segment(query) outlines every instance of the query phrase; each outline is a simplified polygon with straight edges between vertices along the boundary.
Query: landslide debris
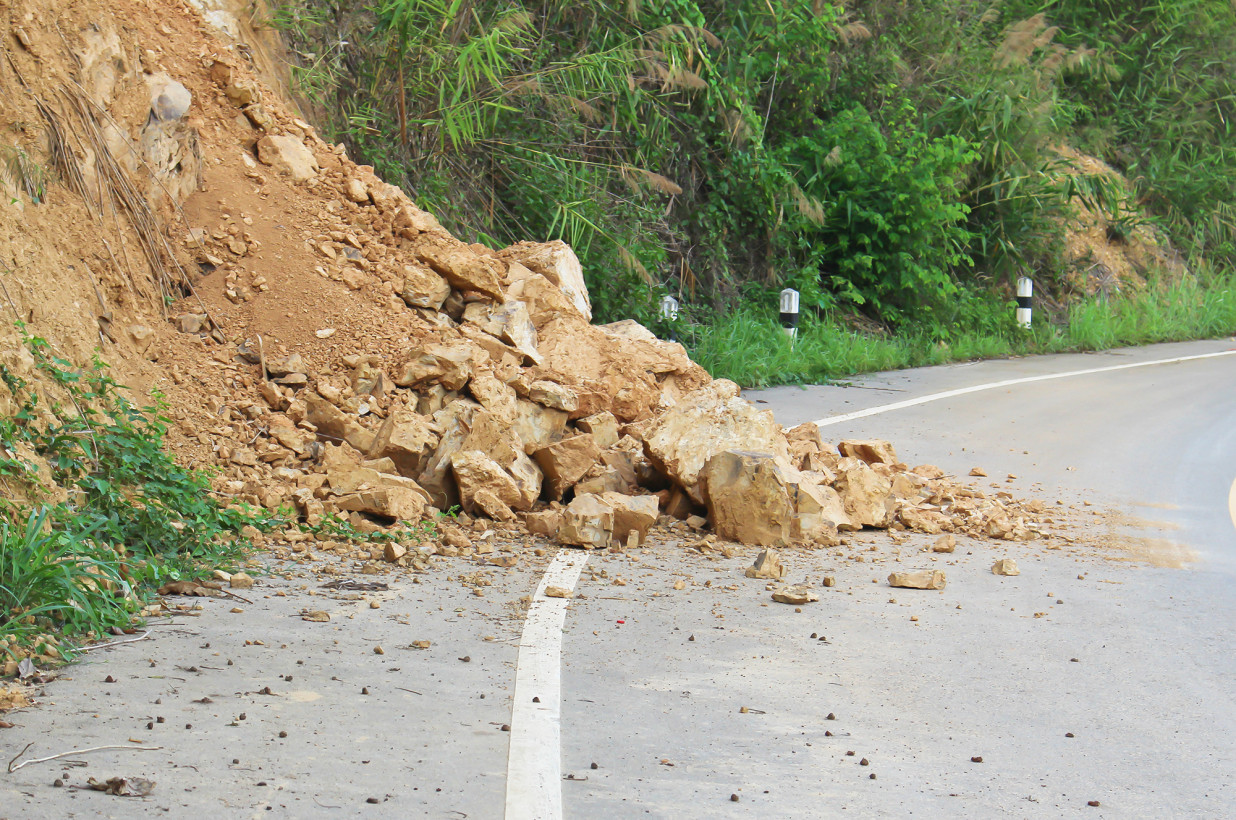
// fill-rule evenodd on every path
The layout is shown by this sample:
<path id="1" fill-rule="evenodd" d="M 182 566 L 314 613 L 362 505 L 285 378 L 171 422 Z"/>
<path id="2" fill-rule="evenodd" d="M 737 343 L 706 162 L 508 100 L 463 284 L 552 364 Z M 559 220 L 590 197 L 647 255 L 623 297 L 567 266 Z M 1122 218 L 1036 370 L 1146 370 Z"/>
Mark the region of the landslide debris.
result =
<path id="1" fill-rule="evenodd" d="M 67 348 L 80 356 L 94 341 L 130 382 L 166 393 L 176 454 L 190 465 L 218 467 L 213 487 L 224 498 L 293 512 L 311 529 L 341 519 L 363 534 L 416 525 L 448 510 L 589 549 L 641 543 L 654 525 L 709 526 L 720 539 L 768 547 L 837 544 L 846 532 L 870 528 L 1029 541 L 1045 522 L 1043 505 L 964 486 L 928 465 L 909 468 L 886 441 L 825 442 L 814 424 L 785 430 L 725 380 L 712 380 L 677 343 L 663 341 L 633 320 L 594 326 L 581 264 L 566 243 L 522 243 L 499 249 L 461 242 L 400 190 L 322 139 L 261 77 L 241 46 L 176 2 L 100 6 L 55 2 L 56 32 L 16 4 L 26 37 L 0 71 L 9 100 L 0 118 L 11 124 L 27 114 L 56 139 L 47 159 L 74 188 L 54 191 L 59 216 L 91 227 L 57 239 L 44 213 L 29 225 L 39 235 L 24 261 L 34 269 L 69 266 L 79 280 L 59 280 L 97 297 L 81 317 L 58 326 Z M 378 561 L 422 567 L 423 552 L 390 545 L 361 552 Z M 475 549 L 461 528 L 447 526 L 436 552 Z M 42 209 L 10 185 L 27 214 Z M 5 247 L 16 247 L 10 224 Z"/>

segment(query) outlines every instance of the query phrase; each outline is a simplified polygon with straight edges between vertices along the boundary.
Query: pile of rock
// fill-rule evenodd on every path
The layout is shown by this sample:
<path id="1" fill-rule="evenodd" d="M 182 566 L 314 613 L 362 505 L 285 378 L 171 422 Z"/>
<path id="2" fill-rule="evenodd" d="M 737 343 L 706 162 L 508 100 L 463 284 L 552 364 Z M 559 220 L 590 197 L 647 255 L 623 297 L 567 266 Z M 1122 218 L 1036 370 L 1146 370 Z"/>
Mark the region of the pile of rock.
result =
<path id="1" fill-rule="evenodd" d="M 234 469 L 220 478 L 220 489 L 270 507 L 291 503 L 310 524 L 337 513 L 363 528 L 415 521 L 451 507 L 590 549 L 640 541 L 663 518 L 710 523 L 717 537 L 749 544 L 836 543 L 840 532 L 867 527 L 959 532 L 1011 539 L 1034 538 L 1036 511 L 947 481 L 938 469 L 902 465 L 887 441 L 844 441 L 834 449 L 811 423 L 787 431 L 740 396 L 737 384 L 711 378 L 675 343 L 663 341 L 633 320 L 594 327 L 581 265 L 565 243 L 519 243 L 498 251 L 458 241 L 400 191 L 317 138 L 310 127 L 263 101 L 241 70 L 216 62 L 210 76 L 254 130 L 247 175 L 281 174 L 356 217 L 304 240 L 324 261 L 317 273 L 388 304 L 414 332 L 383 354 L 354 351 L 313 369 L 313 355 L 274 355 L 249 338 L 218 362 L 261 396 L 229 402 L 231 441 L 213 440 L 217 455 Z M 229 302 L 270 299 L 263 276 L 245 280 L 232 265 L 257 245 L 242 223 L 192 236 L 198 263 L 225 269 Z M 220 340 L 208 316 L 193 313 L 175 320 L 182 331 Z M 327 340 L 336 331 L 323 328 L 316 338 Z"/>

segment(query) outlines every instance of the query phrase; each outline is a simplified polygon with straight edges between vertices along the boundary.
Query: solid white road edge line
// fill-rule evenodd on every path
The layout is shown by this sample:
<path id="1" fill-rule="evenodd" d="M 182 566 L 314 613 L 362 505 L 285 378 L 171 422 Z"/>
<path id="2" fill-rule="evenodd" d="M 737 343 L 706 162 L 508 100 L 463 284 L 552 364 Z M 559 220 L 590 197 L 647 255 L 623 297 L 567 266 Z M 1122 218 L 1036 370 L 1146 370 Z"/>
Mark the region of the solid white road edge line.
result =
<path id="1" fill-rule="evenodd" d="M 841 415 L 828 417 L 814 422 L 819 428 L 936 401 L 983 391 L 1030 383 L 1158 365 L 1168 364 L 1226 356 L 1236 355 L 1236 349 L 1218 352 L 1118 365 L 1011 379 L 941 392 Z"/>
<path id="2" fill-rule="evenodd" d="M 518 655 L 512 710 L 506 791 L 505 820 L 560 820 L 562 816 L 560 709 L 561 674 L 560 667 L 562 633 L 569 599 L 546 597 L 545 591 L 549 585 L 573 590 L 589 557 L 585 550 L 563 549 L 558 551 L 545 573 L 533 597 L 524 625 Z"/>

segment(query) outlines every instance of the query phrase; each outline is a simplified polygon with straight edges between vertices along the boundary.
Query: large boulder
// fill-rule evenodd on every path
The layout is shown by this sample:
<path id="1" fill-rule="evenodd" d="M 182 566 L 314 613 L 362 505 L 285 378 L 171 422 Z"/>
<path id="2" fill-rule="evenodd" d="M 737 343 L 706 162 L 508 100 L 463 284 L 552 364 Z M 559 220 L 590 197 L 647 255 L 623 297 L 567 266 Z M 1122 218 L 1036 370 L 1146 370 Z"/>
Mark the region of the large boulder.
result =
<path id="1" fill-rule="evenodd" d="M 448 390 L 458 390 L 464 386 L 472 375 L 473 348 L 468 342 L 449 345 L 441 344 L 428 344 L 419 353 L 406 363 L 402 373 L 394 382 L 401 387 L 417 388 L 435 383 L 441 384 Z"/>
<path id="2" fill-rule="evenodd" d="M 563 511 L 557 534 L 557 540 L 562 544 L 580 546 L 590 549 L 600 549 L 609 546 L 614 528 L 614 509 L 599 496 L 590 494 L 582 494 L 575 497 Z"/>
<path id="3" fill-rule="evenodd" d="M 747 544 L 766 546 L 784 545 L 794 538 L 795 509 L 783 471 L 771 454 L 728 449 L 711 457 L 700 474 L 701 483 L 711 516 L 713 530 L 719 537 Z"/>
<path id="4" fill-rule="evenodd" d="M 531 401 L 521 399 L 516 402 L 516 414 L 512 427 L 514 432 L 524 444 L 525 452 L 532 453 L 565 438 L 569 416 L 566 412 L 553 409 Z"/>
<path id="5" fill-rule="evenodd" d="M 429 268 L 422 265 L 404 265 L 404 280 L 398 290 L 399 297 L 409 306 L 434 310 L 438 310 L 450 295 L 451 289 L 448 282 Z"/>
<path id="6" fill-rule="evenodd" d="M 402 476 L 417 476 L 438 443 L 440 437 L 432 428 L 428 418 L 407 410 L 400 410 L 391 413 L 379 428 L 369 453 L 371 458 L 390 458 Z"/>
<path id="7" fill-rule="evenodd" d="M 503 265 L 499 260 L 479 254 L 468 246 L 456 241 L 425 234 L 420 236 L 414 251 L 419 258 L 447 281 L 454 288 L 461 291 L 475 291 L 497 301 L 503 300 L 501 281 Z"/>
<path id="8" fill-rule="evenodd" d="M 304 419 L 316 429 L 318 437 L 331 442 L 346 442 L 357 450 L 363 452 L 370 452 L 375 440 L 375 434 L 350 415 L 345 413 L 329 401 L 316 393 L 306 393 L 303 399 L 306 411 Z"/>
<path id="9" fill-rule="evenodd" d="M 833 485 L 841 497 L 846 514 L 852 523 L 860 527 L 885 528 L 891 526 L 896 508 L 895 498 L 892 493 L 892 484 L 889 479 L 879 474 L 864 462 L 855 458 L 847 458 L 839 465 L 837 477 Z"/>
<path id="10" fill-rule="evenodd" d="M 653 423 L 645 435 L 645 448 L 650 459 L 666 475 L 679 485 L 698 503 L 704 503 L 705 495 L 700 483 L 702 470 L 711 458 L 730 449 L 771 454 L 780 465 L 788 467 L 790 459 L 786 437 L 770 412 L 759 410 L 738 395 L 739 386 L 727 380 L 717 380 L 690 393 Z"/>
<path id="11" fill-rule="evenodd" d="M 295 181 L 303 181 L 314 178 L 318 174 L 319 167 L 313 152 L 298 138 L 288 135 L 268 135 L 259 140 L 257 144 L 258 159 L 263 163 L 270 166 L 280 173 L 288 175 Z"/>
<path id="12" fill-rule="evenodd" d="M 548 483 L 548 496 L 560 501 L 566 492 L 574 486 L 601 457 L 601 452 L 592 436 L 587 434 L 579 434 L 552 444 L 535 452 L 534 457 L 543 472 Z"/>
<path id="13" fill-rule="evenodd" d="M 507 506 L 515 506 L 522 503 L 522 496 L 512 477 L 497 463 L 480 451 L 472 450 L 461 450 L 452 454 L 450 461 L 458 490 L 461 504 L 466 512 L 473 512 L 476 508 L 476 494 L 485 489 Z"/>
<path id="14" fill-rule="evenodd" d="M 590 320 L 592 316 L 589 297 L 580 262 L 570 246 L 560 240 L 543 243 L 521 242 L 504 249 L 500 254 L 504 259 L 516 261 L 528 269 L 545 277 L 567 297 L 582 316 Z"/>
<path id="15" fill-rule="evenodd" d="M 629 495 L 617 492 L 605 492 L 599 495 L 600 500 L 611 507 L 613 511 L 613 522 L 612 537 L 620 543 L 626 543 L 631 532 L 635 532 L 641 544 L 645 541 L 648 530 L 656 523 L 659 513 L 659 502 L 655 495 Z"/>

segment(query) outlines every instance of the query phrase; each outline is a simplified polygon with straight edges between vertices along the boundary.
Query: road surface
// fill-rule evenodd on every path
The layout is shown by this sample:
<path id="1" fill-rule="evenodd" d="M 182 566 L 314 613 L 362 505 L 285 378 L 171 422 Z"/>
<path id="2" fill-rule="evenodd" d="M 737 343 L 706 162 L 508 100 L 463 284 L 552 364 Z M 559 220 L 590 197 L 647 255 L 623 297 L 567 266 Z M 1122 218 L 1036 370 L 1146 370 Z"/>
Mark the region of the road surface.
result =
<path id="1" fill-rule="evenodd" d="M 756 550 L 701 554 L 696 532 L 625 554 L 590 554 L 565 567 L 550 544 L 536 557 L 522 538 L 496 544 L 519 558 L 509 570 L 451 558 L 425 576 L 390 575 L 386 592 L 323 591 L 321 569 L 356 565 L 304 560 L 275 561 L 245 603 L 210 599 L 169 623 L 156 621 L 149 640 L 94 652 L 40 694 L 41 708 L 9 713 L 0 741 L 7 758 L 34 742 L 22 760 L 111 743 L 155 750 L 92 752 L 0 774 L 0 818 L 161 817 L 211 813 L 221 817 L 664 818 L 787 817 L 1219 817 L 1236 805 L 1236 534 L 1229 505 L 1236 471 L 1236 355 L 1010 384 L 825 425 L 825 438 L 878 437 L 891 440 L 908 463 L 932 463 L 961 476 L 977 465 L 989 474 L 978 486 L 1061 502 L 1061 525 L 1075 540 L 1064 548 L 963 540 L 953 556 L 923 553 L 932 537 L 859 533 L 844 549 L 787 553 L 791 581 L 838 579 L 803 611 L 771 602 L 764 583 L 742 576 Z M 747 392 L 788 426 L 998 382 L 1232 350 L 1228 340 L 1089 355 L 1008 360 L 868 376 L 845 386 Z M 950 584 L 942 593 L 888 588 L 883 580 L 892 569 L 925 566 L 946 570 Z M 146 777 L 158 783 L 148 798 L 122 798 L 71 787 L 113 776 Z M 547 568 L 578 597 L 521 605 L 543 582 Z M 1005 556 L 1019 561 L 1019 577 L 995 577 L 990 564 Z M 301 610 L 329 611 L 326 624 L 302 621 Z"/>

